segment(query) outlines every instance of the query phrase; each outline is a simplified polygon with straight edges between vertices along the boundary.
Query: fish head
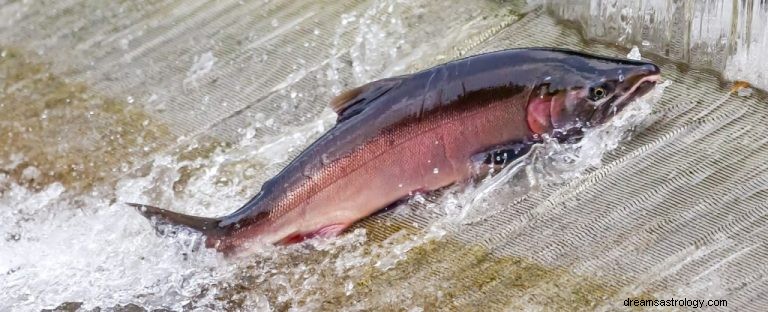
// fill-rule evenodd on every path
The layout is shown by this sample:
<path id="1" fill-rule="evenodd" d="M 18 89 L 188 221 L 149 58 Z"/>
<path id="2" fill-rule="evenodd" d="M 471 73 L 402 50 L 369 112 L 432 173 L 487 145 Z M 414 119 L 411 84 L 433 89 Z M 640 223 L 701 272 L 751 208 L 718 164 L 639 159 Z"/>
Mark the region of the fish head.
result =
<path id="1" fill-rule="evenodd" d="M 607 58 L 571 52 L 562 54 L 550 61 L 540 73 L 540 78 L 532 90 L 527 107 L 527 121 L 530 129 L 536 135 L 548 135 L 563 141 L 578 139 L 582 136 L 584 129 L 598 126 L 609 121 L 635 99 L 644 95 L 654 88 L 660 77 L 660 69 L 652 63 L 631 60 Z"/>

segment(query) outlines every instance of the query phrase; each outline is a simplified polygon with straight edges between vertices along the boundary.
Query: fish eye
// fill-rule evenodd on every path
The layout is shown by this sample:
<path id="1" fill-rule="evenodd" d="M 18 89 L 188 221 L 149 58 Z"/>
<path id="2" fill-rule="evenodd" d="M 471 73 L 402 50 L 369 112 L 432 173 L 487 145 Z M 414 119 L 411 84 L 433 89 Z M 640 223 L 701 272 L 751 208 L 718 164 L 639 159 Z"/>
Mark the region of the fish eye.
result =
<path id="1" fill-rule="evenodd" d="M 603 86 L 599 86 L 597 87 L 591 87 L 589 91 L 589 99 L 593 101 L 597 101 L 604 98 L 608 95 L 608 93 L 607 89 Z"/>

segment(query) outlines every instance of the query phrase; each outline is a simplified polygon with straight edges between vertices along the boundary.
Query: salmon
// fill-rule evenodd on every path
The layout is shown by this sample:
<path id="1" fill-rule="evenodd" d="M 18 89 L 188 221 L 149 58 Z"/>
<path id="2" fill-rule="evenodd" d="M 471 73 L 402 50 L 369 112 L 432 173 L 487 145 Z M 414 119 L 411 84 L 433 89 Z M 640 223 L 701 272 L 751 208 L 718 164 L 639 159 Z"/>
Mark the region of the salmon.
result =
<path id="1" fill-rule="evenodd" d="M 315 237 L 331 237 L 339 234 L 355 222 L 416 193 L 433 191 L 456 183 L 470 183 L 487 174 L 491 168 L 499 168 L 528 152 L 531 146 L 549 137 L 565 142 L 577 142 L 584 130 L 607 122 L 633 100 L 652 89 L 660 78 L 660 69 L 652 63 L 605 57 L 552 48 L 528 48 L 505 50 L 467 57 L 412 74 L 378 80 L 340 94 L 329 103 L 338 115 L 337 123 L 296 157 L 277 175 L 263 184 L 260 191 L 239 209 L 226 216 L 211 218 L 184 215 L 152 206 L 130 203 L 145 216 L 161 222 L 184 226 L 203 233 L 206 237 L 206 246 L 225 252 L 236 251 L 247 242 L 267 244 L 291 244 Z"/>

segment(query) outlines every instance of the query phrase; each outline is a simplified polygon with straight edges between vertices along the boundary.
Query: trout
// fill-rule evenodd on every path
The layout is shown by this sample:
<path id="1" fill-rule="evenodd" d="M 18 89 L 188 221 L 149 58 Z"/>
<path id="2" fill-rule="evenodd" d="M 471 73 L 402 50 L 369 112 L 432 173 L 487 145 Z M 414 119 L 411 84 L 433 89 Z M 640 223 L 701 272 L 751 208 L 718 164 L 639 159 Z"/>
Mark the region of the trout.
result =
<path id="1" fill-rule="evenodd" d="M 505 50 L 467 57 L 412 74 L 374 81 L 339 95 L 329 103 L 338 116 L 336 124 L 291 161 L 280 173 L 263 184 L 259 193 L 237 210 L 223 217 L 209 218 L 186 215 L 150 206 L 130 203 L 146 217 L 165 223 L 184 226 L 206 235 L 206 246 L 227 253 L 240 249 L 247 242 L 267 244 L 291 244 L 315 237 L 331 237 L 339 234 L 355 222 L 414 194 L 432 191 L 457 183 L 470 183 L 526 154 L 532 145 L 548 137 L 567 143 L 578 141 L 584 130 L 607 122 L 635 99 L 651 90 L 659 80 L 661 70 L 652 63 L 599 56 L 561 49 L 545 48 L 526 48 Z"/>

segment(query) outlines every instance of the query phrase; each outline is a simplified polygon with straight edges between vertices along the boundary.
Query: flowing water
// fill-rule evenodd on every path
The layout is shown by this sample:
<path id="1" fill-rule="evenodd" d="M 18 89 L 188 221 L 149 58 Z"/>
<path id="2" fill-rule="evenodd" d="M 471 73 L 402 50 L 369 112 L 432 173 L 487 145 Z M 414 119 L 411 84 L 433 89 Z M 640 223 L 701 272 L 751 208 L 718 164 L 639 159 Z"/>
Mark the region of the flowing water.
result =
<path id="1" fill-rule="evenodd" d="M 196 215 L 221 215 L 232 211 L 254 195 L 263 181 L 278 172 L 291 158 L 332 126 L 336 116 L 324 106 L 333 93 L 376 79 L 411 72 L 467 54 L 558 39 L 577 47 L 584 43 L 534 7 L 514 2 L 436 4 L 430 1 L 371 0 L 303 10 L 281 1 L 257 4 L 200 3 L 149 2 L 137 8 L 127 4 L 96 8 L 74 1 L 47 9 L 57 22 L 46 23 L 41 15 L 47 8 L 18 2 L 0 2 L 0 16 L 8 17 L 3 29 L 39 24 L 28 32 L 50 39 L 22 45 L 21 35 L 4 33 L 0 46 L 0 221 L 0 284 L 4 293 L 0 311 L 34 311 L 43 309 L 192 310 L 433 310 L 440 306 L 460 310 L 481 307 L 516 310 L 525 308 L 612 309 L 620 296 L 655 297 L 659 289 L 628 286 L 615 276 L 596 276 L 584 262 L 563 262 L 559 253 L 568 246 L 555 245 L 534 257 L 504 251 L 503 239 L 541 221 L 538 216 L 570 208 L 549 206 L 575 186 L 587 188 L 601 171 L 621 165 L 622 158 L 650 152 L 641 148 L 621 151 L 625 143 L 655 124 L 672 125 L 696 105 L 678 98 L 659 107 L 664 88 L 675 88 L 680 76 L 669 62 L 663 69 L 676 74 L 609 124 L 590 132 L 576 146 L 547 141 L 527 156 L 474 186 L 449 188 L 434 194 L 413 197 L 408 203 L 359 223 L 337 239 L 315 239 L 289 247 L 253 246 L 248 252 L 229 258 L 202 247 L 202 238 L 193 232 L 155 233 L 150 223 L 122 202 L 146 203 Z M 706 103 L 690 141 L 696 141 L 744 114 L 727 105 L 737 96 L 717 89 L 718 102 Z M 475 240 L 462 236 L 478 225 L 491 225 L 512 213 L 514 222 L 498 227 L 499 231 Z M 201 26 L 192 35 L 179 30 L 174 37 L 163 37 L 158 29 L 174 30 L 165 16 Z M 90 24 L 69 18 L 81 5 L 101 12 Z M 628 52 L 590 42 L 588 48 L 606 55 L 623 56 Z M 536 208 L 519 212 L 516 204 L 544 195 Z M 103 50 L 54 49 L 58 44 L 92 48 L 96 37 Z M 555 30 L 538 38 L 530 34 L 540 22 Z M 247 20 L 237 18 L 241 12 L 260 12 L 263 4 L 263 15 Z M 712 91 L 719 87 L 708 75 L 700 80 Z M 666 136 L 689 130 L 663 128 Z M 562 223 L 546 231 L 571 231 Z M 301 58 L 284 58 L 279 52 L 302 54 Z M 126 21 L 107 30 L 105 23 L 116 20 Z M 93 53 L 80 60 L 66 53 Z M 713 250 L 728 244 L 705 245 Z M 509 34 L 520 41 L 510 45 Z"/>

